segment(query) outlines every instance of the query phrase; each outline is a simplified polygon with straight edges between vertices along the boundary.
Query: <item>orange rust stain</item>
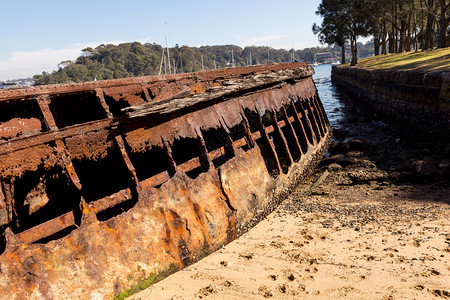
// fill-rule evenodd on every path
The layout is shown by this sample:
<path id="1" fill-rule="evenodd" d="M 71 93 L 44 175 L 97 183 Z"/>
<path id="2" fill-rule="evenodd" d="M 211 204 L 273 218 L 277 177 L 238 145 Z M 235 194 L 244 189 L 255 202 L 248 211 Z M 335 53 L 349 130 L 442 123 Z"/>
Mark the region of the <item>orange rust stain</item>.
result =
<path id="1" fill-rule="evenodd" d="M 190 85 L 191 93 L 192 94 L 202 93 L 206 91 L 207 87 L 205 83 L 198 83 L 196 84 L 192 84 Z"/>

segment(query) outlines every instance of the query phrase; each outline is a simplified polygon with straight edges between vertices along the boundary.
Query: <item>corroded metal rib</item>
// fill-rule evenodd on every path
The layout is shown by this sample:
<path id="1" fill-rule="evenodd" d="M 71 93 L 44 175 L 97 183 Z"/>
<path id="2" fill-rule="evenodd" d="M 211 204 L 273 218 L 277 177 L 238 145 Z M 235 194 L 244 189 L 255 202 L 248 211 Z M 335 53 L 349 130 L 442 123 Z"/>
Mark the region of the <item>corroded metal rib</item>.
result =
<path id="1" fill-rule="evenodd" d="M 253 225 L 283 198 L 296 182 L 309 171 L 325 150 L 330 138 L 330 128 L 312 80 L 313 69 L 302 62 L 227 69 L 176 75 L 92 82 L 79 84 L 55 85 L 18 90 L 0 91 L 0 232 L 4 238 L 0 255 L 0 294 L 12 298 L 86 298 L 95 293 L 107 297 L 121 292 L 156 274 L 167 274 L 195 261 L 226 243 Z"/>

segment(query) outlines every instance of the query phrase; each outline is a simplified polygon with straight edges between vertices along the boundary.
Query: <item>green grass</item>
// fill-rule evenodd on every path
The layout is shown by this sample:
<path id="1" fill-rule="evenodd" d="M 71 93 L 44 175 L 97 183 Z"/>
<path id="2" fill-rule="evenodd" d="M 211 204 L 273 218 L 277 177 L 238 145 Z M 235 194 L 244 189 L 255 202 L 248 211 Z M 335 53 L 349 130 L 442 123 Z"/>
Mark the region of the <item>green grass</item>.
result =
<path id="1" fill-rule="evenodd" d="M 396 54 L 379 55 L 359 60 L 355 68 L 367 69 L 371 70 L 378 69 L 403 70 L 410 70 L 439 71 L 450 70 L 450 48 L 446 48 L 442 49 L 439 49 L 428 51 L 408 52 Z M 351 64 L 346 64 L 341 67 L 349 67 Z"/>

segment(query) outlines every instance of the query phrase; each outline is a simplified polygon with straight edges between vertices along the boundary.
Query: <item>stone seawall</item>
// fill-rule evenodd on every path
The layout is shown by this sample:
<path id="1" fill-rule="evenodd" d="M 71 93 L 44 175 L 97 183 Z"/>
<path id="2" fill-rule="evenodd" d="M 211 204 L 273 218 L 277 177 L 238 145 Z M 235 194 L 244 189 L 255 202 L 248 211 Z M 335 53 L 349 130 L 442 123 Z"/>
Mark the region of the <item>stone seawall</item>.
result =
<path id="1" fill-rule="evenodd" d="M 423 71 L 370 70 L 335 66 L 332 71 L 332 81 L 347 95 L 369 106 L 377 112 L 394 120 L 437 135 L 445 135 L 448 139 L 450 130 L 450 72 L 438 71 L 427 72 Z"/>

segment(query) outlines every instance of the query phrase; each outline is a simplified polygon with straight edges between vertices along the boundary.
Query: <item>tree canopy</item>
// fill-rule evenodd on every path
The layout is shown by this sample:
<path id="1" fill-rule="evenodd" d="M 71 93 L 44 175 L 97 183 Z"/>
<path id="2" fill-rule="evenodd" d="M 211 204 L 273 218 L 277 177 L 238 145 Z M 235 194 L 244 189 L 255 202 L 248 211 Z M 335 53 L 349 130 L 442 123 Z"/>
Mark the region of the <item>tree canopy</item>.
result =
<path id="1" fill-rule="evenodd" d="M 51 73 L 44 72 L 40 75 L 34 75 L 35 85 L 76 82 L 154 75 L 158 75 L 160 67 L 164 75 L 164 68 L 161 64 L 163 52 L 163 48 L 157 44 L 133 42 L 116 45 L 108 44 L 103 44 L 93 48 L 86 48 L 82 50 L 82 54 L 74 61 L 64 61 L 58 64 L 58 70 Z M 182 46 L 176 45 L 170 49 L 171 73 L 193 72 L 202 70 L 202 58 L 203 60 L 203 69 L 223 68 L 232 66 L 232 55 L 236 66 L 242 66 L 267 63 L 283 62 L 292 61 L 292 50 L 278 49 L 267 47 L 258 47 L 254 46 L 242 48 L 235 45 L 222 45 L 197 47 Z M 313 47 L 295 51 L 295 59 L 311 63 L 315 62 L 315 53 L 327 51 L 337 56 L 339 49 L 332 47 Z"/>
<path id="2" fill-rule="evenodd" d="M 427 50 L 436 47 L 441 48 L 450 46 L 449 30 L 450 20 L 450 0 L 322 0 L 316 12 L 323 18 L 321 25 L 313 24 L 313 30 L 321 43 L 332 44 L 345 48 L 346 42 L 350 43 L 352 55 L 352 65 L 357 63 L 357 38 L 363 36 L 373 36 L 374 55 L 423 49 Z"/>

